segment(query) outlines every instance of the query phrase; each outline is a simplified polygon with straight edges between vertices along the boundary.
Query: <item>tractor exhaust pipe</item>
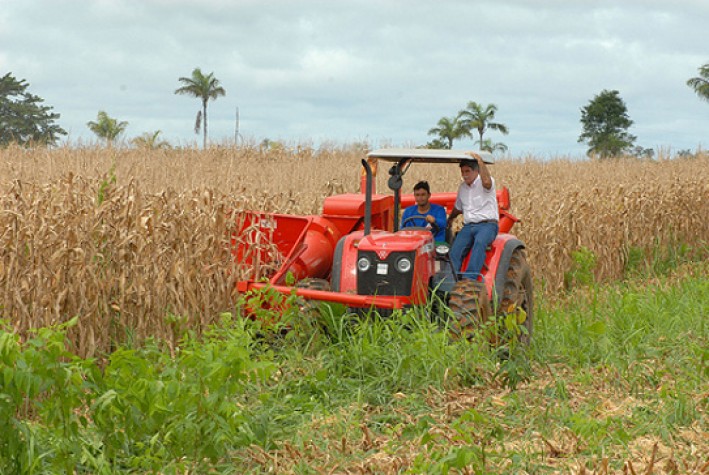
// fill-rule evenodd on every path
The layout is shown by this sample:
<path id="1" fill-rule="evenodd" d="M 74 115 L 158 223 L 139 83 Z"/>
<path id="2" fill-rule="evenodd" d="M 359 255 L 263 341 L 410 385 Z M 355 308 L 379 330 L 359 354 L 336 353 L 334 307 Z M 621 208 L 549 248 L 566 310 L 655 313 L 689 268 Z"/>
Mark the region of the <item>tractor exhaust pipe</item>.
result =
<path id="1" fill-rule="evenodd" d="M 372 196 L 372 183 L 373 179 L 372 177 L 373 173 L 370 164 L 366 160 L 362 159 L 361 161 L 366 173 L 365 200 L 364 232 L 364 236 L 370 235 L 371 231 L 371 218 Z"/>

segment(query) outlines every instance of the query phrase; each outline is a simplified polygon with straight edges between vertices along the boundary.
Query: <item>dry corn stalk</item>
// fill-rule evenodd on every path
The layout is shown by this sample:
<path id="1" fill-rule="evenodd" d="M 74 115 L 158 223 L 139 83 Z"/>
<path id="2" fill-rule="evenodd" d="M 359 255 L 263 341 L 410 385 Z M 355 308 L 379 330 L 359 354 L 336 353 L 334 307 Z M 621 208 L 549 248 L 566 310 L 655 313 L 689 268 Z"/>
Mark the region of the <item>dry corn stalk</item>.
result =
<path id="1" fill-rule="evenodd" d="M 243 276 L 268 276 L 269 268 L 238 266 L 231 253 L 231 236 L 238 227 L 236 217 L 241 210 L 302 214 L 319 214 L 324 198 L 334 193 L 358 191 L 362 150 L 355 148 L 261 150 L 255 147 L 147 151 L 93 148 L 25 149 L 11 147 L 0 150 L 0 301 L 2 316 L 20 330 L 55 323 L 78 315 L 82 321 L 72 336 L 82 355 L 108 349 L 130 332 L 137 338 L 153 335 L 175 338 L 175 327 L 164 319 L 167 314 L 183 317 L 186 324 L 197 330 L 212 322 L 218 313 L 233 308 L 235 281 Z M 524 241 L 534 275 L 551 292 L 563 286 L 563 275 L 572 267 L 572 252 L 585 246 L 597 256 L 596 279 L 621 278 L 627 263 L 629 248 L 650 251 L 680 243 L 696 247 L 709 244 L 709 155 L 698 153 L 696 158 L 658 161 L 620 160 L 599 162 L 500 160 L 491 170 L 499 185 L 510 188 L 513 214 L 522 219 L 511 231 Z M 434 191 L 455 191 L 460 179 L 458 167 L 427 165 L 410 169 L 406 183 L 427 179 Z M 267 236 L 241 237 L 249 245 L 259 245 L 264 262 L 279 263 Z M 387 192 L 385 173 L 376 179 L 379 193 Z"/>

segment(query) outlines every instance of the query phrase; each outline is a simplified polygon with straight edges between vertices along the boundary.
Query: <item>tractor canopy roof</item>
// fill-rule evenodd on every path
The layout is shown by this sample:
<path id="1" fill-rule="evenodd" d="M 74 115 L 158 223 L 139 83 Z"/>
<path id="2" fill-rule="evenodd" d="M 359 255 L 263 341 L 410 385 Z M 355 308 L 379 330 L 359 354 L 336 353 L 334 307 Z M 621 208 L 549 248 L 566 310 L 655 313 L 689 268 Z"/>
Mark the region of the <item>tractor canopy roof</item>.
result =
<path id="1" fill-rule="evenodd" d="M 474 157 L 481 159 L 487 164 L 494 164 L 494 159 L 491 153 L 486 151 L 472 151 L 441 149 L 398 148 L 386 148 L 372 151 L 367 155 L 369 159 L 382 160 L 390 162 L 400 162 L 403 160 L 407 162 L 432 163 L 459 163 L 463 160 L 468 160 Z"/>

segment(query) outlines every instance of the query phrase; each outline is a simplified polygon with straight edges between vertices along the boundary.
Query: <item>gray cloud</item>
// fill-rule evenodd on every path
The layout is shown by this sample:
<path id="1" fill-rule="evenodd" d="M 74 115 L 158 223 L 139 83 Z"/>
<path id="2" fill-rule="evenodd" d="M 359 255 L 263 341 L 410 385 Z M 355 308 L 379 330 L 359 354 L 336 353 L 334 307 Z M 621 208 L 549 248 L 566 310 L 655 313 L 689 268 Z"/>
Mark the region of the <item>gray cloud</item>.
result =
<path id="1" fill-rule="evenodd" d="M 580 109 L 603 89 L 618 89 L 636 125 L 631 130 L 643 147 L 694 148 L 707 142 L 708 109 L 685 84 L 709 58 L 705 48 L 709 2 L 682 0 L 671 5 L 662 1 L 588 2 L 579 0 L 509 1 L 502 5 L 492 1 L 267 1 L 169 1 L 9 0 L 0 13 L 0 69 L 29 80 L 31 92 L 41 96 L 62 115 L 59 122 L 74 138 L 92 139 L 85 125 L 100 110 L 129 123 L 128 136 L 161 129 L 169 140 L 185 143 L 198 140 L 191 130 L 199 101 L 174 94 L 180 76 L 189 76 L 194 66 L 215 74 L 227 91 L 227 96 L 209 104 L 210 136 L 216 142 L 234 137 L 235 108 L 239 106 L 242 135 L 256 139 L 335 141 L 370 140 L 398 144 L 426 143 L 430 138 L 425 132 L 444 116 L 453 116 L 469 101 L 498 104 L 498 120 L 509 125 L 511 135 L 491 137 L 508 144 L 511 154 L 583 154 L 584 146 L 576 142 L 580 129 Z M 472 147 L 468 139 L 458 145 Z"/>

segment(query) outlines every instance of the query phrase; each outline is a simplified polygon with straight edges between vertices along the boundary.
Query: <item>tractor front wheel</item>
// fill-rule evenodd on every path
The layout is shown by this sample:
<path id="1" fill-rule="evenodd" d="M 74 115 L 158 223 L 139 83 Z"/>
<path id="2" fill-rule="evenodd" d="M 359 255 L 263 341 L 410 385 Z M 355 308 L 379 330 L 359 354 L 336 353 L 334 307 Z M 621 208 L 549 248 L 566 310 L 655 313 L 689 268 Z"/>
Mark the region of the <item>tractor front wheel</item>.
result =
<path id="1" fill-rule="evenodd" d="M 294 287 L 298 288 L 314 290 L 323 291 L 330 291 L 330 283 L 327 279 L 313 278 L 304 278 L 297 282 Z"/>
<path id="2" fill-rule="evenodd" d="M 294 288 L 324 291 L 330 291 L 331 289 L 330 283 L 327 279 L 313 278 L 305 278 L 295 283 Z M 319 314 L 319 307 L 318 302 L 307 299 L 300 299 L 303 301 L 299 306 L 301 313 L 311 315 L 311 316 Z"/>

